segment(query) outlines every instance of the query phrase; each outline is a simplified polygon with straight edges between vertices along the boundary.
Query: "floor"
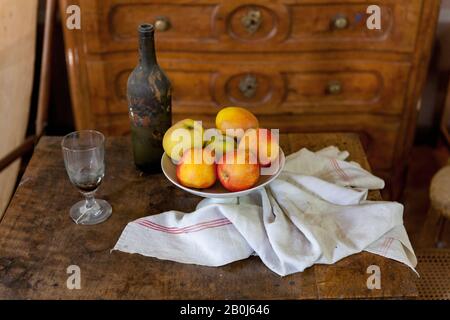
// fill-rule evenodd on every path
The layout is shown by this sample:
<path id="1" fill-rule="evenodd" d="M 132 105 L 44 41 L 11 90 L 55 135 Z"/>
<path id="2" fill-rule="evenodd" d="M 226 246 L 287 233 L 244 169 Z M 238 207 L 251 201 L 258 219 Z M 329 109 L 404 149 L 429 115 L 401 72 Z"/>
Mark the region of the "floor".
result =
<path id="1" fill-rule="evenodd" d="M 442 238 L 439 244 L 439 249 L 429 249 L 436 247 L 435 237 L 436 233 L 436 215 L 428 214 L 429 202 L 428 196 L 430 183 L 433 176 L 439 169 L 449 163 L 449 151 L 447 147 L 433 147 L 426 145 L 415 145 L 411 153 L 411 160 L 409 164 L 408 176 L 403 196 L 400 202 L 404 204 L 405 208 L 404 217 L 404 223 L 414 249 L 419 261 L 418 265 L 416 269 L 420 275 L 416 283 L 419 293 L 419 299 L 432 300 L 450 300 L 450 283 L 448 275 L 450 268 L 450 221 L 446 223 Z"/>
<path id="2" fill-rule="evenodd" d="M 430 245 L 422 240 L 424 234 L 433 235 L 435 234 L 434 224 L 427 224 L 427 216 L 429 205 L 428 191 L 431 180 L 433 176 L 442 166 L 446 164 L 448 156 L 448 151 L 444 148 L 437 147 L 437 148 L 426 145 L 415 145 L 411 153 L 411 158 L 406 185 L 403 195 L 400 201 L 405 207 L 404 218 L 404 222 L 412 244 L 414 248 L 428 247 Z M 441 245 L 447 248 L 450 248 L 450 222 L 446 223 Z"/>

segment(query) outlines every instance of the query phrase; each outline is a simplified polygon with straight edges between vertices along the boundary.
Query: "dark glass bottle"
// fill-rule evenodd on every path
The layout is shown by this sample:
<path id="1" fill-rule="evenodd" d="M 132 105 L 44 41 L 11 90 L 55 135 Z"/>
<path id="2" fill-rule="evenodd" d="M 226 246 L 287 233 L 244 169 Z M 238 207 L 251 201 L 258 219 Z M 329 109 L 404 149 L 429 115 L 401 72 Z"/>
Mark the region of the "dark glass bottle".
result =
<path id="1" fill-rule="evenodd" d="M 129 76 L 127 86 L 127 94 L 131 127 L 131 133 L 133 150 L 135 165 L 142 171 L 150 173 L 160 172 L 160 162 L 163 152 L 162 139 L 166 130 L 171 126 L 171 84 L 168 78 L 157 63 L 155 51 L 154 36 L 154 27 L 150 24 L 143 24 L 138 27 L 139 41 L 139 63 Z"/>

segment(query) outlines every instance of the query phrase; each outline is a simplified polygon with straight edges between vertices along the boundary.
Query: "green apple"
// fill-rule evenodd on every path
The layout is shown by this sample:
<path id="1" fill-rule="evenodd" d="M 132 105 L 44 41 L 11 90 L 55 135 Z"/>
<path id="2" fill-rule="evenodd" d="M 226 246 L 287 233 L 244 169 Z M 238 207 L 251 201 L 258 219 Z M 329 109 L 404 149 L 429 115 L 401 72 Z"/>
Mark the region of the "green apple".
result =
<path id="1" fill-rule="evenodd" d="M 214 154 L 216 161 L 222 158 L 225 153 L 232 151 L 234 151 L 237 145 L 235 140 L 233 137 L 224 135 L 217 129 L 208 129 L 204 132 L 205 148 L 211 151 L 210 152 Z"/>
<path id="2" fill-rule="evenodd" d="M 164 150 L 169 157 L 177 163 L 181 158 L 183 154 L 187 149 L 196 148 L 202 148 L 203 144 L 203 129 L 201 121 L 197 121 L 190 119 L 185 119 L 176 123 L 171 127 L 167 130 L 163 138 L 163 146 Z"/>

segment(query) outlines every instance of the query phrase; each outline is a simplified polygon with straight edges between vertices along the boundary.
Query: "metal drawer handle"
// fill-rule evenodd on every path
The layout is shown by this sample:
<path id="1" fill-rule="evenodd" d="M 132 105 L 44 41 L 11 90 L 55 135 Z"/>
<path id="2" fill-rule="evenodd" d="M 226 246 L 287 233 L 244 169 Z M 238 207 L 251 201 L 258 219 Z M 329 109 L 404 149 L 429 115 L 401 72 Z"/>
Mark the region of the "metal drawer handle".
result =
<path id="1" fill-rule="evenodd" d="M 250 98 L 254 96 L 256 92 L 257 86 L 257 80 L 255 76 L 251 75 L 248 75 L 241 79 L 241 80 L 239 84 L 239 89 L 241 92 L 246 98 Z"/>
<path id="2" fill-rule="evenodd" d="M 241 22 L 244 27 L 247 31 L 248 33 L 252 34 L 258 30 L 261 24 L 262 20 L 262 18 L 261 11 L 257 9 L 250 9 L 247 13 L 247 14 L 242 17 Z"/>
<path id="3" fill-rule="evenodd" d="M 335 29 L 337 29 L 341 30 L 347 28 L 349 23 L 347 18 L 343 16 L 337 16 L 333 21 L 332 25 L 333 25 Z"/>
<path id="4" fill-rule="evenodd" d="M 157 17 L 154 24 L 156 30 L 162 32 L 169 30 L 171 26 L 170 20 L 166 17 L 162 16 L 163 17 Z"/>
<path id="5" fill-rule="evenodd" d="M 328 94 L 336 95 L 341 93 L 342 91 L 342 86 L 341 82 L 337 81 L 331 81 L 327 86 L 327 90 L 326 90 Z"/>

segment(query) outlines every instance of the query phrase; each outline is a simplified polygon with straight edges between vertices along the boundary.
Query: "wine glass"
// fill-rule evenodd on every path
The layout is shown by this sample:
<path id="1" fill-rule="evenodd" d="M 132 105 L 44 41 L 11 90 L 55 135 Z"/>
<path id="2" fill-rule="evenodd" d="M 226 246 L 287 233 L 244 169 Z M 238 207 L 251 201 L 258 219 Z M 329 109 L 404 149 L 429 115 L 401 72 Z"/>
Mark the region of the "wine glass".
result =
<path id="1" fill-rule="evenodd" d="M 101 183 L 103 179 L 105 171 L 104 156 L 104 146 L 105 138 L 103 134 L 97 131 L 91 130 L 83 130 L 70 133 L 64 137 L 61 143 L 65 167 L 71 183 L 78 188 L 81 193 L 85 196 L 85 200 L 80 201 L 73 205 L 70 210 L 70 216 L 76 224 L 89 225 L 99 224 L 109 218 L 112 212 L 112 207 L 106 200 L 95 199 L 94 194 Z"/>

